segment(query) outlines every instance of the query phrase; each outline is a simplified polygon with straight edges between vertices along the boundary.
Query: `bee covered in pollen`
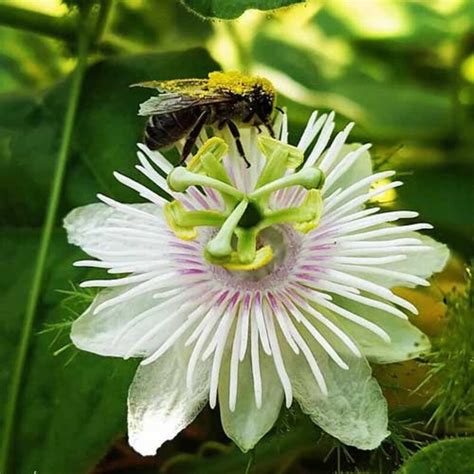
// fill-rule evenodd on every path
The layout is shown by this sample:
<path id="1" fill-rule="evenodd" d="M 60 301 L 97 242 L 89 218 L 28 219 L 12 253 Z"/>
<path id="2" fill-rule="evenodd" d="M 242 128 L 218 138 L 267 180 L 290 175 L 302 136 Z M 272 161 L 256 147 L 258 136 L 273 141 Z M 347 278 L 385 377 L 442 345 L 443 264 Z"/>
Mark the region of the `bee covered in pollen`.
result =
<path id="1" fill-rule="evenodd" d="M 276 95 L 274 87 L 268 79 L 245 75 L 239 72 L 211 72 L 206 79 L 181 79 L 165 81 L 152 81 L 135 84 L 137 86 L 156 89 L 159 93 L 140 105 L 139 115 L 149 117 L 144 133 L 144 142 L 152 150 L 169 148 L 181 139 L 186 138 L 181 155 L 182 164 L 191 152 L 202 129 L 208 125 L 222 130 L 226 125 L 234 138 L 238 152 L 249 166 L 240 138 L 238 126 L 255 126 L 260 131 L 262 126 L 266 128 L 271 136 L 274 137 L 272 124 Z"/>

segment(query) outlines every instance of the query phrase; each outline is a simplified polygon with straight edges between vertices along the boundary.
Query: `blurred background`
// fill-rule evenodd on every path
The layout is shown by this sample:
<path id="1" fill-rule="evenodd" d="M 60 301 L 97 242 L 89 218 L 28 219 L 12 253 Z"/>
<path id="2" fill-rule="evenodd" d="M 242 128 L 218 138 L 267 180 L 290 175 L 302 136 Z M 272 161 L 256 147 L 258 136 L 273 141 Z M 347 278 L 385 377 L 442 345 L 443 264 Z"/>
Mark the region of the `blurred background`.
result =
<path id="1" fill-rule="evenodd" d="M 422 219 L 435 224 L 434 237 L 448 244 L 456 257 L 449 274 L 437 282 L 439 290 L 462 278 L 462 262 L 472 257 L 474 221 L 474 0 L 313 0 L 273 12 L 247 11 L 237 21 L 202 20 L 176 0 L 104 0 L 107 10 L 99 37 L 88 53 L 88 65 L 83 84 L 58 215 L 57 230 L 53 233 L 42 295 L 25 368 L 13 438 L 14 473 L 89 473 L 180 472 L 187 473 L 244 472 L 247 458 L 230 446 L 220 431 L 218 415 L 206 410 L 191 427 L 152 458 L 141 458 L 132 452 L 124 440 L 126 391 L 136 363 L 102 359 L 89 354 L 78 354 L 68 343 L 67 322 L 89 302 L 90 295 L 76 293 L 73 286 L 86 275 L 70 266 L 80 253 L 67 245 L 59 221 L 72 207 L 94 202 L 97 191 L 127 202 L 138 198 L 114 181 L 112 170 L 134 177 L 135 143 L 140 140 L 144 121 L 136 115 L 139 104 L 148 92 L 127 87 L 141 80 L 204 77 L 213 69 L 238 70 L 269 77 L 278 89 L 280 106 L 288 108 L 291 138 L 297 139 L 313 109 L 337 111 L 339 129 L 349 121 L 356 121 L 352 140 L 373 143 L 374 167 L 396 169 L 406 184 L 380 199 L 384 206 L 418 210 Z M 7 387 L 22 327 L 21 322 L 60 143 L 77 49 L 73 25 L 77 10 L 71 3 L 57 0 L 1 0 L 0 7 L 0 203 L 1 245 L 0 382 Z M 362 465 L 375 472 L 392 472 L 404 456 L 392 443 L 376 454 L 353 453 L 323 437 L 293 413 L 284 414 L 275 435 L 257 451 L 256 472 L 299 473 L 353 471 Z M 430 437 L 409 441 L 413 449 Z M 409 409 L 423 405 L 410 399 Z M 23 17 L 13 6 L 29 11 Z"/>

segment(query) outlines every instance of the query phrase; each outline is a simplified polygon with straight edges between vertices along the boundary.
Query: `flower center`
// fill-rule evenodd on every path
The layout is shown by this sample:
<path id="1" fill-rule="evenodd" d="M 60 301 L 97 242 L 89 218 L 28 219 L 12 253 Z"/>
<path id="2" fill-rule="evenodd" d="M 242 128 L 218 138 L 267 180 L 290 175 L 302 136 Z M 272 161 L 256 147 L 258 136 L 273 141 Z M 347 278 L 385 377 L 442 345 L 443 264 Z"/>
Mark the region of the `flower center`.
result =
<path id="1" fill-rule="evenodd" d="M 261 269 L 278 257 L 274 254 L 280 246 L 276 237 L 280 233 L 271 228 L 290 223 L 295 230 L 306 233 L 317 227 L 322 211 L 322 200 L 320 190 L 324 182 L 324 174 L 316 167 L 306 167 L 298 171 L 294 171 L 303 161 L 304 155 L 299 149 L 262 135 L 259 140 L 259 144 L 266 161 L 253 192 L 245 193 L 235 187 L 221 162 L 228 149 L 227 145 L 222 139 L 215 137 L 207 141 L 189 163 L 186 168 L 182 167 L 175 168 L 168 176 L 168 184 L 173 191 L 184 192 L 191 186 L 212 189 L 220 194 L 224 203 L 224 209 L 190 211 L 178 200 L 173 201 L 165 206 L 164 213 L 169 226 L 179 238 L 190 240 L 197 237 L 197 227 L 201 226 L 214 227 L 219 229 L 206 244 L 204 254 L 208 262 L 236 272 L 250 272 L 245 278 L 252 278 Z M 274 192 L 292 186 L 301 186 L 307 189 L 306 197 L 299 206 L 276 209 L 271 209 L 270 200 Z"/>
<path id="2" fill-rule="evenodd" d="M 301 237 L 290 225 L 279 225 L 263 230 L 258 238 L 258 245 L 271 247 L 273 252 L 273 257 L 270 262 L 263 266 L 252 270 L 230 270 L 221 265 L 209 265 L 210 270 L 216 280 L 233 289 L 246 290 L 262 290 L 268 286 L 275 287 L 286 282 L 292 270 L 296 264 L 301 245 Z M 212 238 L 211 234 L 208 238 Z"/>

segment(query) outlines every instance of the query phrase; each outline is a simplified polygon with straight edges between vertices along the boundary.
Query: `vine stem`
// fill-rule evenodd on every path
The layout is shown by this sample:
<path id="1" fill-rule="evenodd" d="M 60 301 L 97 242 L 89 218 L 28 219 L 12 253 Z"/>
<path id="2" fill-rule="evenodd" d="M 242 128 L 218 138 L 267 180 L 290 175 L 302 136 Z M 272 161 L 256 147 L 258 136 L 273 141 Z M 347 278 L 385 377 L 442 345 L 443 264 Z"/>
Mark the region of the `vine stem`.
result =
<path id="1" fill-rule="evenodd" d="M 92 10 L 88 9 L 81 12 L 80 25 L 78 33 L 78 55 L 77 64 L 72 77 L 71 89 L 67 106 L 63 131 L 45 219 L 34 269 L 32 283 L 26 306 L 24 319 L 19 346 L 12 374 L 8 396 L 6 404 L 2 443 L 0 453 L 0 473 L 6 474 L 8 469 L 11 441 L 17 408 L 20 386 L 24 371 L 34 321 L 39 299 L 48 251 L 57 213 L 74 126 L 80 96 L 81 88 L 87 64 L 87 55 L 90 39 L 89 20 Z"/>
<path id="2" fill-rule="evenodd" d="M 50 15 L 11 5 L 0 5 L 0 24 L 11 27 L 29 31 L 55 38 L 69 41 L 77 38 L 77 26 L 72 18 L 66 17 L 57 17 Z"/>
<path id="3" fill-rule="evenodd" d="M 254 464 L 255 458 L 255 448 L 250 451 L 249 456 L 248 462 L 244 474 L 250 474 L 251 471 Z"/>

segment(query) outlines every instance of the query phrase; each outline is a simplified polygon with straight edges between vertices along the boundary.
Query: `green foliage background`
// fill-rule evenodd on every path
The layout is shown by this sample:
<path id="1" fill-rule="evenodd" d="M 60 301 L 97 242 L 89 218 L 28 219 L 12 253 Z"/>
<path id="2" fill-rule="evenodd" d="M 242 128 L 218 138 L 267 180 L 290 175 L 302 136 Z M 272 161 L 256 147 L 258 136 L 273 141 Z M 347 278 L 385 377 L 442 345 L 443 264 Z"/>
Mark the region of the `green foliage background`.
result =
<path id="1" fill-rule="evenodd" d="M 98 191 L 130 203 L 138 198 L 115 181 L 111 172 L 117 170 L 134 177 L 135 143 L 140 140 L 144 121 L 135 112 L 147 93 L 127 86 L 141 80 L 202 77 L 214 69 L 237 69 L 270 77 L 279 91 L 279 104 L 289 110 L 291 136 L 297 137 L 313 109 L 336 109 L 339 126 L 355 119 L 354 140 L 374 142 L 374 155 L 380 166 L 386 160 L 402 174 L 405 183 L 392 206 L 417 210 L 435 226 L 436 237 L 467 258 L 472 252 L 474 185 L 474 0 L 312 0 L 290 7 L 292 0 L 134 0 L 62 2 L 54 0 L 7 0 L 0 5 L 0 223 L 0 325 L 0 386 L 9 388 L 18 363 L 19 342 L 25 330 L 25 302 L 32 297 L 30 288 L 50 195 L 61 146 L 68 157 L 44 267 L 40 275 L 41 291 L 24 354 L 13 425 L 3 466 L 10 473 L 86 474 L 109 452 L 101 466 L 118 466 L 106 472 L 158 472 L 158 467 L 171 472 L 243 472 L 248 459 L 224 443 L 216 414 L 203 413 L 192 432 L 165 446 L 155 460 L 141 461 L 121 441 L 110 451 L 111 445 L 125 433 L 125 395 L 136 364 L 76 352 L 69 345 L 66 319 L 71 317 L 71 305 L 58 290 L 67 290 L 86 276 L 71 265 L 80 252 L 67 245 L 60 219 L 73 207 L 93 202 Z M 341 466 L 330 453 L 343 450 L 325 438 L 317 443 L 319 434 L 303 421 L 289 431 L 287 417 L 259 450 L 254 472 L 274 471 L 276 465 L 288 472 L 330 472 Z M 71 105 L 71 91 L 80 35 L 88 38 L 87 59 L 71 137 L 64 146 L 65 113 Z M 398 461 L 391 455 L 383 461 L 362 455 L 360 462 L 387 473 Z M 434 472 L 423 459 L 423 456 L 400 472 Z M 10 391 L 0 390 L 0 404 L 8 414 Z M 473 451 L 471 447 L 461 446 L 463 460 Z M 292 470 L 296 460 L 310 458 Z M 73 301 L 79 312 L 82 301 Z M 211 450 L 212 458 L 202 457 Z"/>

